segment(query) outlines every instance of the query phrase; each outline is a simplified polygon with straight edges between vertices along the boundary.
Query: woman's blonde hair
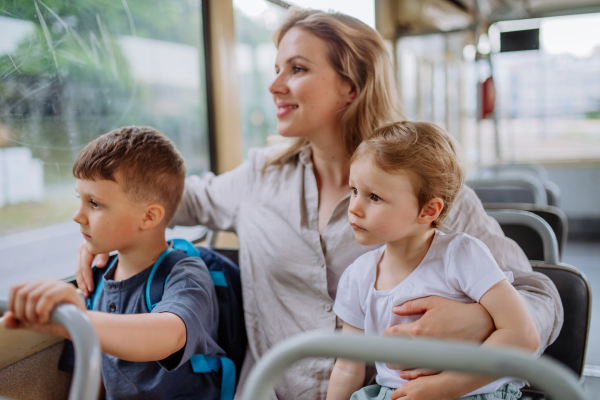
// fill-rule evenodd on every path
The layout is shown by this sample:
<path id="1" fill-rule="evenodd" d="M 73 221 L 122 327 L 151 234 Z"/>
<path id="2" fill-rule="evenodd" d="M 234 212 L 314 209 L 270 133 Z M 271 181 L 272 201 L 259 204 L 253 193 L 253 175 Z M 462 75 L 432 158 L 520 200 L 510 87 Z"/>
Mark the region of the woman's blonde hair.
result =
<path id="1" fill-rule="evenodd" d="M 350 158 L 360 143 L 377 127 L 385 123 L 405 119 L 398 107 L 398 98 L 391 60 L 380 35 L 373 29 L 355 18 L 339 13 L 295 8 L 291 8 L 286 19 L 274 34 L 274 41 L 277 48 L 285 35 L 291 28 L 296 27 L 311 33 L 325 41 L 328 48 L 329 62 L 338 74 L 352 85 L 357 97 L 344 111 L 341 120 L 341 141 L 348 158 Z M 296 138 L 287 149 L 271 158 L 266 164 L 265 168 L 271 165 L 281 165 L 301 150 L 309 141 L 303 138 Z"/>
<path id="2" fill-rule="evenodd" d="M 432 225 L 438 226 L 443 222 L 461 190 L 465 179 L 465 172 L 459 146 L 452 136 L 436 125 L 426 122 L 411 122 L 405 121 L 385 125 L 375 130 L 371 136 L 360 144 L 351 159 L 351 163 L 368 155 L 380 169 L 389 173 L 407 172 L 410 179 L 421 210 L 428 201 L 434 198 L 440 198 L 444 204 L 443 209 Z"/>

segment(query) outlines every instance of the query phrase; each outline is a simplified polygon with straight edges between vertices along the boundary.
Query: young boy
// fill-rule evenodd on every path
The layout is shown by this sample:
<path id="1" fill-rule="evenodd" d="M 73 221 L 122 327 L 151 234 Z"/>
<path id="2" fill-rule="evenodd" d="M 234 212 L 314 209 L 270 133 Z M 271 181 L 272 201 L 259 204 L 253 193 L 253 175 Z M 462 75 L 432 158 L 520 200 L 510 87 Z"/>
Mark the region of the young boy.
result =
<path id="1" fill-rule="evenodd" d="M 218 323 L 218 305 L 212 280 L 203 261 L 198 258 L 184 258 L 175 264 L 166 283 L 161 301 L 150 311 L 146 306 L 145 288 L 152 266 L 169 251 L 170 244 L 165 241 L 165 230 L 181 199 L 184 187 L 185 172 L 184 159 L 165 135 L 150 127 L 122 127 L 97 138 L 82 150 L 73 166 L 73 174 L 77 178 L 76 189 L 82 203 L 73 218 L 79 225 L 89 251 L 95 255 L 118 250 L 118 256 L 103 277 L 101 288 L 95 295 L 93 311 L 87 312 L 98 334 L 103 353 L 102 374 L 107 399 L 157 399 L 176 398 L 219 399 L 220 377 L 215 373 L 194 373 L 188 361 L 193 354 L 220 356 L 223 352 L 216 342 Z M 48 322 L 51 310 L 58 302 L 69 302 L 86 311 L 84 301 L 73 286 L 62 281 L 45 280 L 20 284 L 11 288 L 6 323 L 7 328 L 29 327 L 42 332 L 69 337 L 62 327 Z"/>
<path id="2" fill-rule="evenodd" d="M 403 122 L 383 126 L 359 146 L 351 159 L 350 184 L 352 192 L 348 216 L 358 242 L 364 245 L 386 244 L 360 257 L 346 269 L 339 281 L 334 311 L 343 321 L 343 333 L 350 332 L 381 335 L 386 328 L 418 319 L 418 316 L 398 316 L 391 311 L 393 307 L 418 298 L 434 295 L 468 303 L 479 302 L 493 318 L 496 329 L 485 342 L 484 346 L 516 346 L 533 353 L 540 343 L 537 329 L 524 303 L 498 266 L 486 246 L 477 239 L 462 233 L 443 233 L 438 230 L 462 187 L 464 177 L 457 146 L 451 137 L 435 125 L 422 122 Z M 497 379 L 471 376 L 447 371 L 437 374 L 431 371 L 412 371 L 396 369 L 383 363 L 376 363 L 378 385 L 361 388 L 365 374 L 365 364 L 338 358 L 331 376 L 326 400 L 413 399 L 451 400 L 461 397 L 471 400 L 496 399 L 517 400 L 524 382 L 510 378 Z"/>

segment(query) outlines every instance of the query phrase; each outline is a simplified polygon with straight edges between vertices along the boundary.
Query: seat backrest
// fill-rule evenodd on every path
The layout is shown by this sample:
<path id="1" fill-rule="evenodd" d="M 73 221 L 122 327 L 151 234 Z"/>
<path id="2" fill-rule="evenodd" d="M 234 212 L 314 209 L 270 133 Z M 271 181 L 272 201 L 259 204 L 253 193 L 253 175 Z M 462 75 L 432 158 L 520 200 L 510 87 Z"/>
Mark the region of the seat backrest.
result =
<path id="1" fill-rule="evenodd" d="M 556 264 L 559 262 L 558 245 L 554 232 L 547 222 L 540 217 L 532 213 L 518 210 L 487 210 L 488 215 L 496 219 L 499 223 L 505 235 L 513 240 L 522 248 L 529 260 L 542 260 L 551 264 Z"/>
<path id="2" fill-rule="evenodd" d="M 495 177 L 478 177 L 475 179 L 468 179 L 466 183 L 474 190 L 483 203 L 504 203 L 508 202 L 513 203 L 530 203 L 542 206 L 548 205 L 546 190 L 542 181 L 536 178 L 526 174 L 502 173 Z"/>
<path id="3" fill-rule="evenodd" d="M 565 264 L 554 265 L 534 262 L 532 266 L 534 271 L 542 273 L 549 277 L 557 288 L 560 295 L 564 311 L 564 322 L 560 334 L 553 344 L 548 347 L 544 354 L 549 355 L 567 366 L 581 378 L 584 368 L 591 314 L 591 293 L 589 284 L 584 274 L 575 267 Z"/>
<path id="4" fill-rule="evenodd" d="M 230 248 L 210 248 L 213 250 L 228 258 L 229 259 L 239 266 L 239 251 L 238 249 Z"/>
<path id="5" fill-rule="evenodd" d="M 539 216 L 548 223 L 554 232 L 558 243 L 559 256 L 561 256 L 566 245 L 568 230 L 568 222 L 566 214 L 558 208 L 553 206 L 537 206 L 533 204 L 519 203 L 484 203 L 483 205 L 486 210 L 501 210 L 506 209 L 527 211 Z M 513 237 L 505 232 L 506 236 Z M 537 257 L 535 258 L 528 258 L 531 259 L 538 259 Z M 529 254 L 527 250 L 525 254 Z"/>

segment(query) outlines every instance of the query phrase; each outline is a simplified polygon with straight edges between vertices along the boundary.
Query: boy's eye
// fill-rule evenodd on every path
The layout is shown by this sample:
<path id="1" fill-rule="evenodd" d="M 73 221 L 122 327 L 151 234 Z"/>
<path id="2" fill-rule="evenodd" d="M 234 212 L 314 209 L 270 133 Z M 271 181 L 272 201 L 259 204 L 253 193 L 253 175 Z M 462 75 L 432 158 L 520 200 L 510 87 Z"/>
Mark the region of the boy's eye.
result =
<path id="1" fill-rule="evenodd" d="M 357 189 L 353 187 L 351 187 L 351 188 L 353 195 L 357 195 L 358 193 Z"/>
<path id="2" fill-rule="evenodd" d="M 90 200 L 89 203 L 91 204 L 92 208 L 96 209 L 100 207 L 100 205 L 96 202 L 92 200 Z"/>
<path id="3" fill-rule="evenodd" d="M 373 202 L 377 202 L 381 201 L 381 198 L 375 194 L 371 194 L 370 197 L 370 198 Z"/>

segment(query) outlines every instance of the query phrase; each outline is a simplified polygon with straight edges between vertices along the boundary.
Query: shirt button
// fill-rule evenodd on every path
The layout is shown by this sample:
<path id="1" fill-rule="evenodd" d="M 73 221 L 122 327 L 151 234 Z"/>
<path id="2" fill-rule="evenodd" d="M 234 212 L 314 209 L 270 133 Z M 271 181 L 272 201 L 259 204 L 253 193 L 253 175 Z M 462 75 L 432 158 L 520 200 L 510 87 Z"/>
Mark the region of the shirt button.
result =
<path id="1" fill-rule="evenodd" d="M 324 307 L 327 312 L 329 312 L 333 309 L 332 308 L 331 304 L 326 304 Z"/>
<path id="2" fill-rule="evenodd" d="M 116 289 L 116 285 L 115 284 L 111 284 L 110 286 L 110 290 L 114 290 L 113 291 Z"/>
<path id="3" fill-rule="evenodd" d="M 116 310 L 116 306 L 113 302 L 113 304 L 110 304 L 109 307 L 109 311 L 111 312 L 115 312 Z"/>

